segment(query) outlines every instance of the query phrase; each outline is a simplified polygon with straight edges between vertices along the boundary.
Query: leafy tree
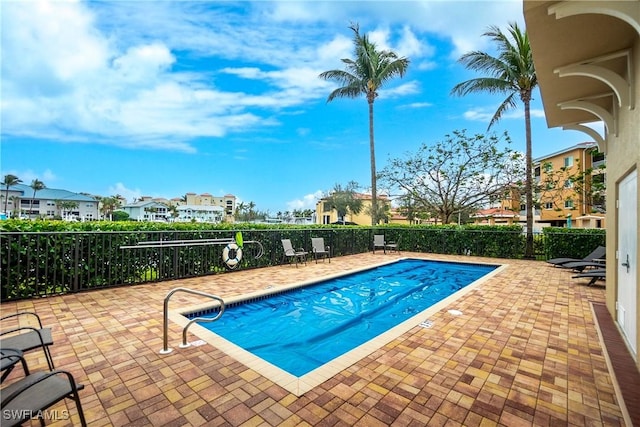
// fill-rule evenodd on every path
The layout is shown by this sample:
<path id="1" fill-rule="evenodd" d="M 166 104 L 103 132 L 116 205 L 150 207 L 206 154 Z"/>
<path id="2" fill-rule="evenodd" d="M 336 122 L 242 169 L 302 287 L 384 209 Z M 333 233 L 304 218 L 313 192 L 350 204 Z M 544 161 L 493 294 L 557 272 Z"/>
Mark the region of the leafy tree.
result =
<path id="1" fill-rule="evenodd" d="M 102 204 L 101 211 L 105 219 L 110 216 L 111 220 L 113 212 L 121 206 L 121 202 L 119 194 L 114 196 L 110 196 L 101 198 L 97 198 Z"/>
<path id="2" fill-rule="evenodd" d="M 46 187 L 44 183 L 38 179 L 33 179 L 30 185 L 30 186 L 33 190 L 33 194 L 32 198 L 30 202 L 29 214 L 31 214 L 34 201 L 35 201 L 36 193 Z"/>
<path id="3" fill-rule="evenodd" d="M 359 196 L 357 190 L 359 186 L 356 182 L 351 181 L 343 188 L 340 184 L 336 184 L 331 192 L 325 196 L 324 209 L 326 211 L 337 210 L 337 215 L 339 220 L 344 222 L 347 213 L 356 214 L 360 213 L 363 208 L 363 201 Z"/>
<path id="4" fill-rule="evenodd" d="M 5 187 L 5 200 L 4 211 L 8 216 L 7 208 L 8 210 L 9 191 L 9 187 L 18 184 L 22 182 L 23 181 L 16 176 L 11 174 L 6 174 L 8 175 L 5 175 L 2 183 Z"/>
<path id="5" fill-rule="evenodd" d="M 179 213 L 176 205 L 170 205 L 168 208 L 171 218 L 173 218 L 174 219 L 179 217 Z"/>
<path id="6" fill-rule="evenodd" d="M 388 223 L 391 216 L 391 210 L 390 212 L 391 207 L 389 203 L 377 203 L 376 208 L 377 210 L 375 214 L 373 212 L 373 205 L 366 207 L 366 213 L 371 216 L 375 216 L 377 218 L 377 222 Z"/>
<path id="7" fill-rule="evenodd" d="M 366 97 L 369 108 L 369 130 L 372 202 L 372 212 L 377 213 L 377 194 L 374 131 L 374 102 L 380 88 L 389 80 L 397 76 L 403 77 L 409 65 L 409 60 L 403 57 L 399 57 L 395 52 L 386 50 L 378 50 L 376 44 L 370 41 L 367 35 L 360 35 L 358 24 L 353 24 L 349 27 L 354 33 L 355 59 L 342 59 L 346 70 L 330 70 L 322 73 L 318 76 L 325 80 L 330 80 L 342 85 L 329 94 L 327 103 L 336 98 L 357 98 L 362 95 Z M 378 224 L 376 216 L 372 214 L 372 225 Z"/>
<path id="8" fill-rule="evenodd" d="M 405 202 L 409 202 L 412 212 L 432 213 L 440 218 L 444 224 L 451 222 L 452 216 L 484 205 L 493 197 L 503 194 L 506 188 L 521 176 L 523 169 L 521 154 L 507 147 L 500 151 L 498 145 L 502 142 L 511 143 L 506 132 L 503 137 L 478 135 L 469 138 L 464 131 L 454 131 L 452 135 L 446 135 L 444 140 L 432 146 L 423 143 L 415 154 L 409 154 L 404 158 L 391 159 L 378 177 L 392 189 L 399 189 Z"/>
<path id="9" fill-rule="evenodd" d="M 127 212 L 121 210 L 117 210 L 112 213 L 112 220 L 115 221 L 127 221 L 131 218 Z"/>
<path id="10" fill-rule="evenodd" d="M 487 53 L 479 51 L 473 51 L 465 54 L 458 60 L 469 69 L 486 74 L 486 77 L 475 78 L 458 84 L 451 90 L 452 94 L 462 96 L 472 93 L 483 92 L 494 94 L 506 94 L 507 96 L 500 105 L 488 125 L 488 130 L 501 119 L 504 113 L 517 107 L 516 97 L 520 98 L 524 106 L 526 141 L 526 172 L 525 177 L 526 217 L 527 230 L 526 237 L 525 258 L 533 258 L 533 209 L 532 158 L 531 135 L 530 103 L 533 91 L 538 85 L 531 48 L 527 33 L 522 31 L 516 23 L 510 23 L 507 34 L 503 33 L 497 26 L 491 26 L 483 35 L 491 38 L 497 49 L 497 56 L 493 56 Z"/>

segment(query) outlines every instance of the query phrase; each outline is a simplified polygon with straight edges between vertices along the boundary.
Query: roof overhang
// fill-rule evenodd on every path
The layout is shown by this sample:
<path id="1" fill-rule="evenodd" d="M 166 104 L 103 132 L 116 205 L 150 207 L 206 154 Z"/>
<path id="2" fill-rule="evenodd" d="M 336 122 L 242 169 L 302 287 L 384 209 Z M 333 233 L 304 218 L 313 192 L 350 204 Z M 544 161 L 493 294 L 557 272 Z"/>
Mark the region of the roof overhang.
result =
<path id="1" fill-rule="evenodd" d="M 530 41 L 548 126 L 580 130 L 590 135 L 600 147 L 600 151 L 606 151 L 606 136 L 617 133 L 617 111 L 622 108 L 634 108 L 635 88 L 632 54 L 632 49 L 640 34 L 640 0 L 613 1 L 609 0 L 578 0 L 556 1 L 524 0 L 523 5 L 527 31 Z M 605 135 L 601 135 L 586 124 L 604 121 Z"/>

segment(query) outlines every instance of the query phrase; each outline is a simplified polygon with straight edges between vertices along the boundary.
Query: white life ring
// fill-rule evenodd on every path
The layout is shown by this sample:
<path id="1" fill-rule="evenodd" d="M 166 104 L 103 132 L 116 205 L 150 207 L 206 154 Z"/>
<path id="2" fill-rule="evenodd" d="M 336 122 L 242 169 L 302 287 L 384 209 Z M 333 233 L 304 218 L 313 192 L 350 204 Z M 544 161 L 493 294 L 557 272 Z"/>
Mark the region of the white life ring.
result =
<path id="1" fill-rule="evenodd" d="M 238 265 L 242 258 L 242 248 L 235 243 L 229 243 L 223 250 L 222 258 L 227 267 L 231 269 L 235 268 Z"/>

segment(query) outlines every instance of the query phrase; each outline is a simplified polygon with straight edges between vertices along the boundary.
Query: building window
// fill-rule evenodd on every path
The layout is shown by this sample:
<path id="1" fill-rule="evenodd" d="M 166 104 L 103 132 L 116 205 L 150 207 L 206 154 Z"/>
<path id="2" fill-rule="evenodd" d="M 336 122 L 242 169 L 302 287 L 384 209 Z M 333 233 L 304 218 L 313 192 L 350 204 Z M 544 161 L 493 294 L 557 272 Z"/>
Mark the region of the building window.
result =
<path id="1" fill-rule="evenodd" d="M 546 202 L 545 205 L 544 204 L 546 210 L 550 210 L 553 209 L 553 203 L 551 202 Z"/>
<path id="2" fill-rule="evenodd" d="M 595 184 L 604 184 L 605 180 L 605 174 L 603 173 L 599 173 L 601 174 L 596 174 L 592 176 L 592 182 Z"/>
<path id="3" fill-rule="evenodd" d="M 573 166 L 573 157 L 565 157 L 564 160 L 564 165 L 565 167 L 569 167 Z"/>
<path id="4" fill-rule="evenodd" d="M 564 204 L 565 208 L 570 209 L 571 209 L 575 206 L 574 205 L 572 200 L 566 200 Z"/>
<path id="5" fill-rule="evenodd" d="M 564 182 L 564 188 L 569 189 L 573 188 L 573 184 L 572 180 L 569 179 Z"/>
<path id="6" fill-rule="evenodd" d="M 595 152 L 593 153 L 592 154 L 592 163 L 603 162 L 605 159 L 605 154 L 600 152 Z"/>

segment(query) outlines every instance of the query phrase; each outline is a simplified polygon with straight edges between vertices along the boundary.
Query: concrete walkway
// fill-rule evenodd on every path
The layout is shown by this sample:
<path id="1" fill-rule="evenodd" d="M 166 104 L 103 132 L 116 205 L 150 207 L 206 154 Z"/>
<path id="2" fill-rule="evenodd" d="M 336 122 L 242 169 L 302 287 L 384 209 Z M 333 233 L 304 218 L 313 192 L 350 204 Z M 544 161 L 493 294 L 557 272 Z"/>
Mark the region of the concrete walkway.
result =
<path id="1" fill-rule="evenodd" d="M 174 352 L 161 356 L 163 299 L 171 289 L 180 286 L 229 297 L 337 273 L 399 257 L 381 252 L 337 258 L 299 266 L 288 265 L 185 280 L 117 288 L 1 304 L 2 314 L 24 310 L 36 311 L 53 331 L 55 345 L 51 348 L 56 367 L 70 371 L 85 388 L 80 395 L 90 426 L 221 426 L 337 426 L 433 426 L 624 425 L 623 416 L 594 321 L 591 302 L 604 303 L 604 286 L 586 287 L 587 280 L 571 279 L 571 273 L 541 262 L 401 253 L 401 256 L 508 264 L 505 269 L 430 316 L 431 328 L 415 327 L 298 397 L 210 344 L 180 350 L 181 327 L 170 321 L 169 342 Z M 202 298 L 177 293 L 171 301 L 171 309 L 202 303 Z M 37 351 L 26 355 L 31 368 L 46 367 L 45 358 Z M 66 407 L 62 403 L 51 409 L 53 414 L 63 414 Z M 73 403 L 67 406 L 73 422 L 78 420 Z M 23 371 L 16 368 L 7 381 L 20 377 Z M 58 420 L 49 425 L 70 425 L 69 420 Z M 450 309 L 460 310 L 461 316 L 448 313 Z"/>

